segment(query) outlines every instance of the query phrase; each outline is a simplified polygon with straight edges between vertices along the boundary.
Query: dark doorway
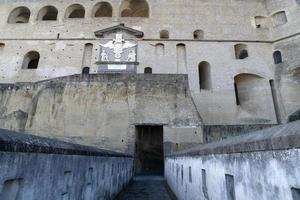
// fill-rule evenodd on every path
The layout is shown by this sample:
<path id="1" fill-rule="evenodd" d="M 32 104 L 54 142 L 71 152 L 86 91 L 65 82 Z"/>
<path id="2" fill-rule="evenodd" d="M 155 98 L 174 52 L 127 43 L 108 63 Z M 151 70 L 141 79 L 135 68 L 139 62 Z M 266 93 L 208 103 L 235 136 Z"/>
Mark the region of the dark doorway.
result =
<path id="1" fill-rule="evenodd" d="M 28 69 L 37 69 L 38 68 L 39 58 L 37 59 L 33 59 L 29 62 L 28 67 Z"/>
<path id="2" fill-rule="evenodd" d="M 152 174 L 163 175 L 164 171 L 164 162 L 163 139 L 163 126 L 146 126 L 137 126 L 136 129 L 137 133 L 135 154 L 136 162 L 136 173 L 141 174 Z"/>
<path id="3" fill-rule="evenodd" d="M 152 68 L 148 67 L 147 66 L 144 70 L 144 73 L 147 74 L 152 74 Z"/>
<path id="4" fill-rule="evenodd" d="M 84 75 L 88 75 L 90 72 L 90 68 L 88 67 L 84 67 L 82 70 L 82 74 Z"/>
<path id="5" fill-rule="evenodd" d="M 277 64 L 282 63 L 282 55 L 280 51 L 276 51 L 273 53 L 274 63 Z"/>

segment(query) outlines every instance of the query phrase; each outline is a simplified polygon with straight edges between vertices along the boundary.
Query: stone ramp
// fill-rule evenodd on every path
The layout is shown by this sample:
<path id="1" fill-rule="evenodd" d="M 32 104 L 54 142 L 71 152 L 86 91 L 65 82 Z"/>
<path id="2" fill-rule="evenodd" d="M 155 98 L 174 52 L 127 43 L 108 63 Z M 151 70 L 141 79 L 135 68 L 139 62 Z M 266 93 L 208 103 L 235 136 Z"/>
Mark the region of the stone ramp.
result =
<path id="1" fill-rule="evenodd" d="M 175 200 L 176 198 L 171 192 L 167 185 L 166 184 L 164 177 L 158 176 L 138 176 L 134 178 L 132 183 L 121 193 L 118 196 L 115 200 Z"/>

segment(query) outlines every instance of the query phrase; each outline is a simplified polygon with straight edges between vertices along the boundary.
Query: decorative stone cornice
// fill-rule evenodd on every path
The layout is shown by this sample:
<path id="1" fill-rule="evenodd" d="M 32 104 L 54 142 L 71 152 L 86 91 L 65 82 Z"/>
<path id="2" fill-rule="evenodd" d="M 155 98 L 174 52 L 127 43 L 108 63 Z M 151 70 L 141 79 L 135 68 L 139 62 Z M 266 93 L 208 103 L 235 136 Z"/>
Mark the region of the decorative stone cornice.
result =
<path id="1" fill-rule="evenodd" d="M 105 33 L 112 32 L 118 30 L 123 30 L 130 33 L 131 34 L 137 37 L 138 38 L 140 38 L 144 36 L 144 33 L 141 31 L 136 30 L 129 27 L 126 27 L 122 22 L 121 24 L 111 27 L 100 30 L 95 32 L 95 36 L 98 37 L 103 37 Z"/>

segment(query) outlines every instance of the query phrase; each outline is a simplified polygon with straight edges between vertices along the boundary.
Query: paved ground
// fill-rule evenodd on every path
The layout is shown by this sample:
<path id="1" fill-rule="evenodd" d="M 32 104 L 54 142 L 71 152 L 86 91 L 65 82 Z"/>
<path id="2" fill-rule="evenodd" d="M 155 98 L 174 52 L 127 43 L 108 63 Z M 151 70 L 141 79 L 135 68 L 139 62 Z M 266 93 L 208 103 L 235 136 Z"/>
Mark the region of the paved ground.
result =
<path id="1" fill-rule="evenodd" d="M 169 194 L 167 189 L 165 185 L 165 181 L 163 177 L 155 176 L 138 176 L 140 177 L 135 177 L 132 184 L 127 187 L 118 197 L 116 200 L 174 200 L 174 196 L 172 199 Z"/>

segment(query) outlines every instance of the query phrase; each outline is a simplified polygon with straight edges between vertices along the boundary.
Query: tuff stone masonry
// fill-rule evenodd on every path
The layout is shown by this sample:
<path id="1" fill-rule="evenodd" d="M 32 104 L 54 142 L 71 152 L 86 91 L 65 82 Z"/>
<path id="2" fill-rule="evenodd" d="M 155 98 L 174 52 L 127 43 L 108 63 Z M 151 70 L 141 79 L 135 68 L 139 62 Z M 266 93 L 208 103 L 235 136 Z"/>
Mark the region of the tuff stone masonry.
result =
<path id="1" fill-rule="evenodd" d="M 123 23 L 126 26 L 142 32 L 144 36 L 137 38 L 137 59 L 139 63 L 136 68 L 136 73 L 144 73 L 145 68 L 151 68 L 153 73 L 166 74 L 188 74 L 190 90 L 203 121 L 206 125 L 267 124 L 275 124 L 279 121 L 285 123 L 289 117 L 298 111 L 299 107 L 299 38 L 299 0 L 290 0 L 216 1 L 183 1 L 179 0 L 171 1 L 167 0 L 159 1 L 130 0 L 90 1 L 29 1 L 14 0 L 1 2 L 0 13 L 0 56 L 1 83 L 30 82 L 77 74 L 81 74 L 83 67 L 90 67 L 90 73 L 97 73 L 99 66 L 98 62 L 100 55 L 99 38 L 95 37 L 94 32 Z M 28 66 L 29 59 L 38 61 L 38 65 Z M 238 95 L 239 102 L 236 101 L 235 84 Z"/>
<path id="2" fill-rule="evenodd" d="M 167 173 L 169 182 L 174 190 L 176 181 L 171 175 L 175 173 L 172 167 L 177 163 L 174 153 L 208 143 L 247 134 L 270 127 L 278 125 L 285 125 L 292 122 L 299 123 L 300 111 L 300 0 L 102 0 L 0 0 L 0 128 L 92 147 L 125 154 L 134 158 L 126 159 L 128 168 L 124 174 L 134 165 L 134 173 Z M 127 174 L 118 188 L 108 187 L 104 199 L 114 197 L 130 179 L 133 174 Z M 191 195 L 182 196 L 178 195 L 180 199 L 189 199 Z M 74 163 L 82 160 L 76 154 Z M 38 162 L 51 159 L 57 158 L 40 158 Z M 188 157 L 183 160 L 193 163 Z M 290 159 L 293 164 L 299 160 Z M 183 186 L 177 193 L 185 190 Z M 213 161 L 206 166 L 214 165 Z"/>

